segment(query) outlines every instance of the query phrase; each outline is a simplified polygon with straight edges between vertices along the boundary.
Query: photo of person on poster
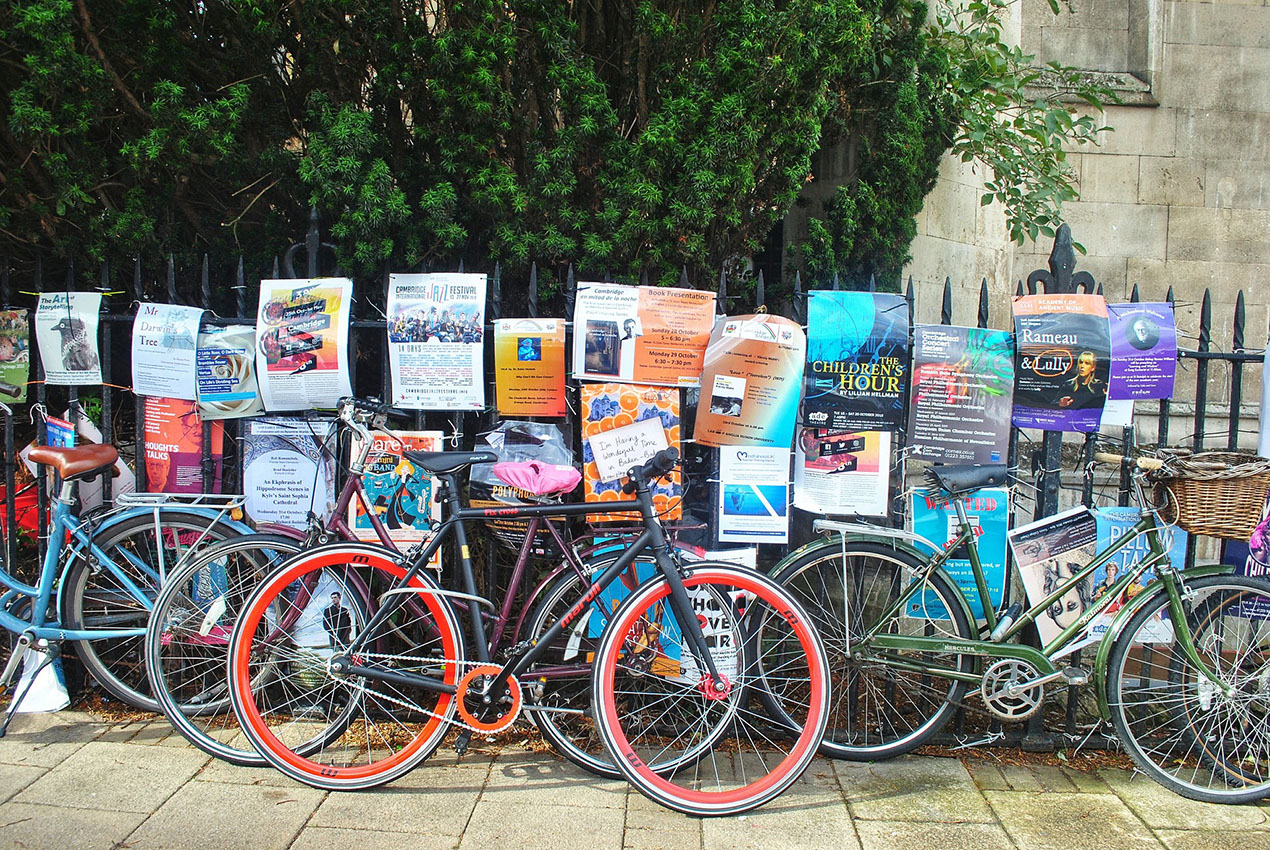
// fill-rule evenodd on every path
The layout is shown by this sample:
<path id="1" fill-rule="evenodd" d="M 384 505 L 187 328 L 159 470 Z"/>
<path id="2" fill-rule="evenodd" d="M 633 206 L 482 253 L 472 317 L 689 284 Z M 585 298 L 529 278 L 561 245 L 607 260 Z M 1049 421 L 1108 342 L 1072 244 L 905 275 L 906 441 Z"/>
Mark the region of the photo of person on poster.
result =
<path id="1" fill-rule="evenodd" d="M 331 593 L 329 605 L 323 609 L 323 626 L 330 639 L 331 646 L 337 648 L 347 646 L 351 639 L 351 616 L 348 610 L 343 607 L 341 594 L 337 591 Z"/>
<path id="2" fill-rule="evenodd" d="M 1097 356 L 1089 349 L 1080 352 L 1076 359 L 1076 375 L 1070 380 L 1064 383 L 1063 392 L 1058 401 L 1058 407 L 1063 408 L 1084 409 L 1103 406 L 1107 391 L 1107 383 L 1097 377 Z"/>

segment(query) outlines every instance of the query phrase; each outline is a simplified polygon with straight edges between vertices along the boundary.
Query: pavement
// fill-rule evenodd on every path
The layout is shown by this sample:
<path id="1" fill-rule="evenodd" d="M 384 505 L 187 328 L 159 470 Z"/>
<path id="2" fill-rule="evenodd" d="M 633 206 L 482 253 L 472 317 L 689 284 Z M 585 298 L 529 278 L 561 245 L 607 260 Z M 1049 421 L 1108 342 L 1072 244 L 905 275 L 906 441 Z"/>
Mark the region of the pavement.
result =
<path id="1" fill-rule="evenodd" d="M 19 716 L 0 748 L 0 848 L 111 848 L 351 850 L 515 847 L 519 850 L 540 848 L 729 850 L 763 848 L 940 850 L 1010 848 L 1069 850 L 1270 848 L 1270 803 L 1244 806 L 1206 805 L 1176 796 L 1144 777 L 1125 770 L 1078 771 L 1066 766 L 1013 766 L 978 760 L 969 768 L 954 758 L 911 756 L 872 765 L 818 760 L 788 793 L 757 812 L 733 818 L 694 819 L 660 808 L 620 782 L 599 780 L 550 755 L 515 746 L 467 755 L 460 761 L 446 747 L 412 774 L 381 790 L 355 793 L 327 793 L 300 785 L 269 769 L 238 768 L 210 759 L 184 742 L 160 719 L 108 724 L 81 712 Z"/>

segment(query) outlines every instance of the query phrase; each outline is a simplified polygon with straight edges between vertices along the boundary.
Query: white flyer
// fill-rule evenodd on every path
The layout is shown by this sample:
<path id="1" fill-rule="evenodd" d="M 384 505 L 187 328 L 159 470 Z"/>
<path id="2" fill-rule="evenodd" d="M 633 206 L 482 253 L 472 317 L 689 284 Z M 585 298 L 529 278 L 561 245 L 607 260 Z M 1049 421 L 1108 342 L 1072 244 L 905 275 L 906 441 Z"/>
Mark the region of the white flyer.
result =
<path id="1" fill-rule="evenodd" d="M 261 284 L 257 322 L 256 373 L 261 397 L 267 410 L 304 410 L 335 407 L 338 398 L 351 395 L 348 355 L 348 335 L 352 280 L 345 278 L 264 280 Z"/>
<path id="2" fill-rule="evenodd" d="M 720 449 L 719 538 L 720 542 L 787 543 L 788 537 L 789 470 L 790 451 L 782 447 L 725 446 Z"/>
<path id="3" fill-rule="evenodd" d="M 593 434 L 589 439 L 590 445 L 601 481 L 613 481 L 624 480 L 626 473 L 633 467 L 641 465 L 669 446 L 661 418 L 648 418 L 628 425 Z"/>
<path id="4" fill-rule="evenodd" d="M 335 473 L 333 435 L 336 423 L 329 419 L 255 418 L 247 421 L 243 443 L 243 486 L 246 513 L 253 523 L 277 523 L 302 531 L 307 528 L 307 516 L 310 511 L 323 518 L 328 517 L 335 506 Z"/>
<path id="5" fill-rule="evenodd" d="M 134 392 L 138 395 L 172 398 L 191 401 L 196 399 L 196 349 L 203 309 L 176 305 L 141 303 L 134 321 L 132 337 L 132 379 Z"/>
<path id="6" fill-rule="evenodd" d="M 57 292 L 40 294 L 35 317 L 36 338 L 44 373 L 44 382 L 49 385 L 101 385 L 102 379 L 98 343 L 98 330 L 101 292 Z"/>
<path id="7" fill-rule="evenodd" d="M 393 405 L 409 409 L 434 410 L 481 410 L 485 404 L 484 346 L 483 342 L 486 278 L 484 274 L 435 273 L 431 274 L 392 274 L 387 299 L 387 336 Z"/>
<path id="8" fill-rule="evenodd" d="M 200 415 L 203 419 L 212 420 L 253 416 L 264 410 L 259 396 L 255 372 L 255 328 L 250 325 L 232 325 L 223 327 L 212 327 L 199 335 L 196 362 L 196 380 Z"/>
<path id="9" fill-rule="evenodd" d="M 887 432 L 830 431 L 825 429 L 800 428 L 795 447 L 794 503 L 797 507 L 814 513 L 836 515 L 884 516 L 888 513 L 891 433 Z"/>

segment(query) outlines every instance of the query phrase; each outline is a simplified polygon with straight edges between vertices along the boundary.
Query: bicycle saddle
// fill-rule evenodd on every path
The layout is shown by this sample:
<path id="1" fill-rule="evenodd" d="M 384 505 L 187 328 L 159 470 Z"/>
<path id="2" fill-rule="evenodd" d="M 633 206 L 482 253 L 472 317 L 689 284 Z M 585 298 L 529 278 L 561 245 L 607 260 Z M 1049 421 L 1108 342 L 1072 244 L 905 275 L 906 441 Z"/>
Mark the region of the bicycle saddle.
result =
<path id="1" fill-rule="evenodd" d="M 1004 464 L 993 465 L 971 465 L 937 466 L 929 467 L 926 471 L 932 482 L 940 489 L 951 495 L 973 490 L 983 487 L 1004 484 L 1008 475 L 1008 466 Z"/>
<path id="2" fill-rule="evenodd" d="M 28 456 L 32 463 L 50 466 L 64 479 L 76 479 L 90 477 L 115 465 L 119 453 L 114 446 L 101 444 L 89 444 L 84 446 L 72 448 L 40 446 L 33 447 Z"/>
<path id="3" fill-rule="evenodd" d="M 404 457 L 429 472 L 435 474 L 449 474 L 472 464 L 496 462 L 499 456 L 491 452 L 485 451 L 468 452 L 458 451 L 432 452 L 412 451 L 408 450 L 403 453 Z"/>

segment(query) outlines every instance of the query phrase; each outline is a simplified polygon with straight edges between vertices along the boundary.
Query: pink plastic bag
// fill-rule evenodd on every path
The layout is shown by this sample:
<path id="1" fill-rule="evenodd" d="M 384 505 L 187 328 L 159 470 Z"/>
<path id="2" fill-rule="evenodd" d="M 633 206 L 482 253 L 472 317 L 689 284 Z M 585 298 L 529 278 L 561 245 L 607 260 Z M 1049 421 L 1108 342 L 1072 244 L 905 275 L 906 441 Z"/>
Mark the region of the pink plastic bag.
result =
<path id="1" fill-rule="evenodd" d="M 494 464 L 493 471 L 498 478 L 510 485 L 537 495 L 548 495 L 572 491 L 581 480 L 581 474 L 574 466 L 564 465 L 546 464 L 534 461 L 509 461 Z"/>

